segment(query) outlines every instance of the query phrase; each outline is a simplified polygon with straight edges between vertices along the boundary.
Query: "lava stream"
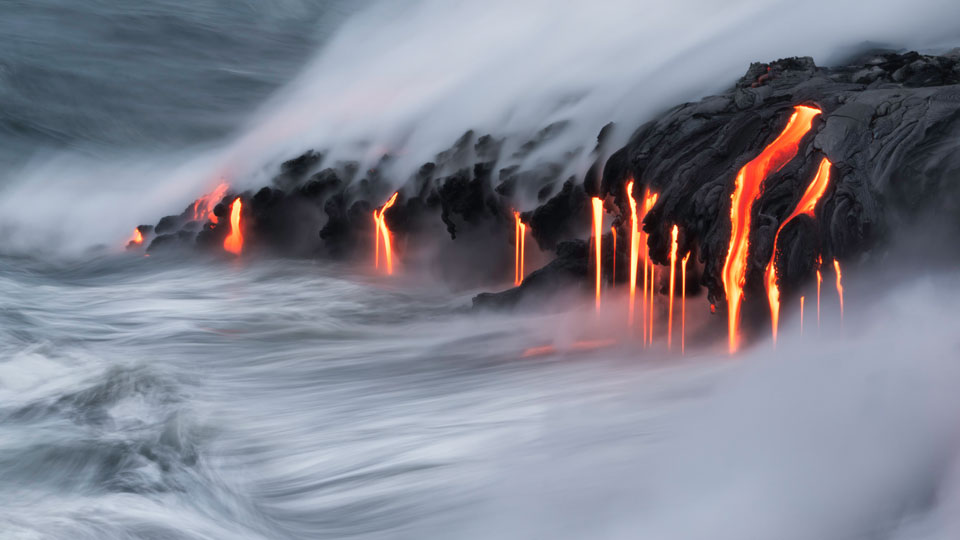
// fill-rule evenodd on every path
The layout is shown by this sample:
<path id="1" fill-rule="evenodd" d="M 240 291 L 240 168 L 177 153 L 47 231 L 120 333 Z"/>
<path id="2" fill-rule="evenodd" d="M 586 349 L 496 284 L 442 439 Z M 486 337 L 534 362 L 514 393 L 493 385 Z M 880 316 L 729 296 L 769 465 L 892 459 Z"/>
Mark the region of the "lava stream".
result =
<path id="1" fill-rule="evenodd" d="M 627 184 L 626 189 L 631 215 L 630 246 L 629 287 L 629 305 L 628 326 L 632 329 L 634 324 L 635 312 L 635 298 L 638 267 L 640 241 L 639 226 L 637 214 L 637 204 L 632 192 L 634 181 L 630 180 Z"/>
<path id="2" fill-rule="evenodd" d="M 139 228 L 135 228 L 132 236 L 128 242 L 128 247 L 134 245 L 141 245 L 144 240 L 143 236 Z"/>
<path id="3" fill-rule="evenodd" d="M 820 300 L 821 296 L 822 276 L 821 270 L 822 264 L 822 256 L 818 256 L 816 273 L 817 293 L 817 318 L 818 332 L 820 328 Z"/>
<path id="4" fill-rule="evenodd" d="M 648 233 L 643 233 L 641 238 L 644 269 L 644 340 L 644 344 L 652 344 L 652 339 L 654 279 L 654 265 L 649 259 Z M 645 192 L 643 207 L 643 212 L 640 218 L 641 223 L 647 214 L 654 206 L 658 198 L 658 194 L 653 193 L 648 188 Z"/>
<path id="5" fill-rule="evenodd" d="M 739 337 L 738 330 L 740 310 L 746 274 L 750 235 L 752 206 L 760 194 L 764 179 L 771 174 L 777 172 L 797 155 L 801 139 L 811 130 L 813 119 L 822 112 L 814 107 L 796 106 L 795 111 L 780 135 L 755 158 L 741 168 L 736 177 L 734 190 L 731 195 L 730 217 L 731 221 L 730 243 L 722 271 L 722 276 L 728 307 L 728 329 L 729 349 L 731 353 L 737 350 Z"/>
<path id="6" fill-rule="evenodd" d="M 682 260 L 681 265 L 681 354 L 684 354 L 685 350 L 685 326 L 686 284 L 686 280 L 687 264 L 690 256 L 690 252 L 687 253 Z"/>
<path id="7" fill-rule="evenodd" d="M 678 244 L 678 226 L 674 225 L 672 229 L 671 236 L 669 285 L 668 316 L 668 349 L 672 348 L 672 332 L 673 310 L 675 287 L 675 280 Z"/>
<path id="8" fill-rule="evenodd" d="M 777 284 L 776 265 L 777 244 L 780 232 L 793 219 L 801 215 L 814 216 L 816 205 L 825 193 L 829 183 L 831 163 L 828 159 L 824 158 L 821 162 L 814 179 L 810 182 L 793 212 L 785 219 L 781 223 L 775 235 L 772 254 L 765 270 L 765 282 L 771 314 L 772 332 L 774 347 L 777 343 L 780 303 L 780 292 Z"/>
<path id="9" fill-rule="evenodd" d="M 214 224 L 218 224 L 218 218 L 213 212 L 214 207 L 220 202 L 229 187 L 228 183 L 221 182 L 214 191 L 196 200 L 193 205 L 193 221 L 199 221 L 205 218 Z"/>
<path id="10" fill-rule="evenodd" d="M 376 254 L 375 259 L 375 267 L 379 268 L 379 248 L 380 240 L 382 237 L 383 248 L 387 271 L 389 275 L 393 275 L 392 244 L 392 236 L 385 220 L 385 211 L 394 205 L 399 192 L 395 192 L 387 202 L 382 206 L 380 210 L 374 212 L 375 228 L 375 236 L 376 240 L 375 245 Z"/>
<path id="11" fill-rule="evenodd" d="M 596 281 L 595 285 L 596 303 L 596 308 L 599 313 L 601 303 L 601 254 L 602 256 L 601 243 L 602 239 L 601 235 L 602 229 L 603 207 L 602 199 L 593 196 L 591 199 L 592 204 L 593 222 L 593 237 L 595 249 L 595 259 Z"/>
<path id="12" fill-rule="evenodd" d="M 844 308 L 843 291 L 841 270 L 838 261 L 834 258 L 833 263 L 836 275 L 836 284 L 839 300 L 840 311 L 841 321 L 841 327 L 843 323 Z"/>
<path id="13" fill-rule="evenodd" d="M 803 336 L 804 326 L 804 309 L 805 297 L 801 295 L 800 300 L 800 335 Z"/>
<path id="14" fill-rule="evenodd" d="M 616 228 L 613 226 L 611 226 L 612 242 L 612 271 L 611 286 L 616 286 L 616 249 L 617 239 Z"/>
<path id="15" fill-rule="evenodd" d="M 226 251 L 233 253 L 237 255 L 241 254 L 243 247 L 243 237 L 241 229 L 241 217 L 242 203 L 239 197 L 232 202 L 230 209 L 230 232 L 224 241 L 223 246 Z"/>
<path id="16" fill-rule="evenodd" d="M 514 285 L 519 286 L 523 281 L 525 274 L 524 266 L 525 250 L 525 232 L 526 226 L 521 220 L 519 212 L 514 211 L 515 223 L 515 278 Z"/>

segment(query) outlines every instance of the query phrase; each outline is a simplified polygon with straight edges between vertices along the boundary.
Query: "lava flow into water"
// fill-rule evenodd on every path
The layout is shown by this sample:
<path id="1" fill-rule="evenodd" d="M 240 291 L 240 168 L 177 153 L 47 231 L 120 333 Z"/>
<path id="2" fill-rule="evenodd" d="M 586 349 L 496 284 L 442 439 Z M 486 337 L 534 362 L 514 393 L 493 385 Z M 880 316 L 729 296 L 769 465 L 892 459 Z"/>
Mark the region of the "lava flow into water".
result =
<path id="1" fill-rule="evenodd" d="M 599 312 L 601 304 L 601 274 L 602 238 L 603 200 L 597 197 L 591 197 L 592 204 L 593 226 L 593 240 L 595 251 L 595 269 L 596 275 L 595 286 L 596 308 Z"/>
<path id="2" fill-rule="evenodd" d="M 833 263 L 836 275 L 836 285 L 839 299 L 839 303 L 841 320 L 841 326 L 843 322 L 844 301 L 843 296 L 842 276 L 839 262 L 834 258 Z"/>
<path id="3" fill-rule="evenodd" d="M 514 285 L 519 286 L 523 281 L 525 274 L 524 266 L 525 250 L 525 237 L 526 225 L 522 222 L 519 212 L 514 211 L 515 223 L 515 276 Z"/>
<path id="4" fill-rule="evenodd" d="M 765 282 L 771 315 L 773 345 L 777 344 L 780 303 L 780 292 L 777 283 L 776 261 L 777 249 L 777 243 L 780 233 L 789 222 L 800 215 L 814 216 L 816 206 L 826 191 L 830 180 L 830 169 L 832 165 L 828 159 L 824 158 L 821 162 L 815 176 L 806 189 L 794 210 L 787 218 L 782 221 L 774 237 L 773 251 L 765 270 Z"/>
<path id="5" fill-rule="evenodd" d="M 382 239 L 387 274 L 392 276 L 393 272 L 392 241 L 392 235 L 385 221 L 385 213 L 395 202 L 399 192 L 395 192 L 385 204 L 380 209 L 373 212 L 374 223 L 375 249 L 375 268 L 379 268 L 379 262 L 380 244 Z"/>
<path id="6" fill-rule="evenodd" d="M 731 221 L 730 243 L 722 271 L 722 280 L 727 300 L 729 349 L 731 353 L 737 350 L 739 338 L 738 326 L 743 290 L 746 276 L 752 206 L 762 191 L 762 185 L 767 176 L 780 170 L 795 157 L 799 150 L 800 141 L 811 129 L 814 118 L 822 112 L 818 108 L 797 105 L 786 126 L 777 138 L 771 143 L 755 158 L 742 167 L 737 175 L 734 189 L 731 195 L 730 217 Z"/>
<path id="7" fill-rule="evenodd" d="M 128 242 L 127 246 L 130 247 L 135 246 L 142 245 L 144 239 L 142 234 L 139 228 L 135 228 L 132 236 Z"/>
<path id="8" fill-rule="evenodd" d="M 649 257 L 648 238 L 648 234 L 643 232 L 641 241 L 644 270 L 644 344 L 652 344 L 653 337 L 654 303 L 655 266 Z M 658 198 L 658 194 L 652 193 L 649 189 L 645 191 L 643 209 L 643 214 L 640 219 L 641 223 L 649 211 L 653 208 Z"/>
<path id="9" fill-rule="evenodd" d="M 685 330 L 686 296 L 686 282 L 687 264 L 690 256 L 690 252 L 687 252 L 681 263 L 681 354 L 684 354 L 685 350 Z"/>
<path id="10" fill-rule="evenodd" d="M 214 191 L 198 199 L 194 202 L 192 210 L 194 221 L 200 221 L 206 219 L 215 224 L 218 224 L 218 219 L 213 210 L 216 205 L 221 201 L 229 186 L 226 182 L 221 182 Z"/>
<path id="11" fill-rule="evenodd" d="M 672 348 L 672 331 L 675 284 L 676 265 L 677 259 L 679 229 L 677 225 L 673 225 L 671 236 L 670 261 L 669 284 L 668 311 L 668 332 L 667 336 L 668 344 L 668 349 Z"/>
<path id="12" fill-rule="evenodd" d="M 628 326 L 632 331 L 634 323 L 635 313 L 635 302 L 638 266 L 640 242 L 639 225 L 637 213 L 637 204 L 633 194 L 634 181 L 631 179 L 626 186 L 626 191 L 631 214 L 630 244 L 629 285 L 629 303 Z"/>
<path id="13" fill-rule="evenodd" d="M 242 204 L 241 200 L 238 196 L 232 203 L 230 207 L 230 234 L 224 239 L 223 248 L 227 251 L 237 255 L 241 254 L 244 241 L 241 226 L 241 216 Z"/>

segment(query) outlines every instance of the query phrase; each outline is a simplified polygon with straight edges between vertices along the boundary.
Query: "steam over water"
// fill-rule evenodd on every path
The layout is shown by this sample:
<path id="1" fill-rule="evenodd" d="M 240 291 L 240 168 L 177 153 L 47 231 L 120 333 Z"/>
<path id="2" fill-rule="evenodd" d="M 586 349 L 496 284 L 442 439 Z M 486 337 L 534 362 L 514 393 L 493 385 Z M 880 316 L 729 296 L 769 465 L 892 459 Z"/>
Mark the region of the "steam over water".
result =
<path id="1" fill-rule="evenodd" d="M 960 398 L 956 306 L 960 301 L 960 277 L 951 269 L 912 270 L 895 280 L 849 271 L 843 329 L 829 287 L 824 287 L 824 327 L 818 332 L 809 295 L 804 339 L 795 313 L 783 313 L 778 353 L 762 341 L 735 358 L 727 357 L 722 336 L 691 337 L 709 323 L 702 298 L 693 300 L 686 358 L 624 340 L 625 301 L 609 296 L 599 317 L 590 299 L 570 298 L 528 313 L 467 312 L 470 295 L 404 272 L 392 280 L 316 261 L 136 257 L 115 250 L 135 225 L 181 209 L 222 177 L 240 186 L 264 183 L 280 161 L 313 146 L 370 165 L 385 150 L 397 155 L 392 171 L 398 180 L 468 129 L 499 134 L 515 145 L 552 122 L 568 122 L 564 131 L 525 165 L 579 149 L 567 163 L 570 172 L 582 174 L 599 127 L 613 119 L 621 123 L 618 138 L 665 106 L 727 86 L 751 62 L 798 53 L 828 63 L 865 40 L 916 48 L 957 46 L 960 5 L 953 1 L 881 2 L 684 2 L 667 7 L 626 2 L 406 2 L 374 4 L 331 1 L 87 3 L 46 0 L 0 6 L 0 332 L 0 538 L 128 539 L 473 538 L 841 539 L 940 540 L 960 535 Z M 614 338 L 618 343 L 591 351 L 571 351 L 573 341 Z M 560 354 L 521 358 L 523 351 L 550 343 Z"/>

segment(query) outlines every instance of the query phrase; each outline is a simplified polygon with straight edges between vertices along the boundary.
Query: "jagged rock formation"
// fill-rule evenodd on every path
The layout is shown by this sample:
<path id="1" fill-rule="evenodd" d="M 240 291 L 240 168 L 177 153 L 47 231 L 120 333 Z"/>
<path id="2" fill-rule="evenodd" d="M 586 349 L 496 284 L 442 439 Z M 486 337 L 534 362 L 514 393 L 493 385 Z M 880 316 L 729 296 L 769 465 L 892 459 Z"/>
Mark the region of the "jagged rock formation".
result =
<path id="1" fill-rule="evenodd" d="M 766 179 L 753 209 L 746 287 L 748 297 L 761 298 L 762 272 L 774 249 L 773 240 L 781 221 L 789 214 L 825 156 L 833 163 L 830 184 L 812 219 L 803 215 L 786 226 L 779 237 L 777 263 L 781 287 L 786 295 L 810 278 L 817 253 L 848 262 L 884 240 L 893 228 L 927 210 L 954 212 L 960 207 L 960 193 L 955 182 L 960 176 L 960 57 L 930 56 L 877 52 L 852 60 L 848 66 L 820 68 L 808 57 L 753 64 L 729 92 L 676 107 L 636 130 L 627 144 L 604 162 L 597 161 L 584 181 L 563 177 L 564 163 L 542 164 L 528 171 L 501 165 L 503 141 L 469 132 L 407 180 L 394 206 L 385 214 L 388 225 L 401 239 L 446 233 L 457 243 L 481 242 L 496 265 L 512 257 L 513 202 L 519 191 L 543 201 L 540 206 L 521 215 L 541 250 L 555 251 L 555 260 L 530 275 L 519 288 L 475 298 L 477 306 L 516 305 L 530 292 L 550 290 L 562 283 L 587 283 L 590 251 L 583 239 L 589 224 L 589 196 L 601 196 L 623 237 L 627 234 L 629 210 L 625 188 L 628 179 L 635 179 L 634 197 L 648 188 L 660 194 L 657 203 L 644 221 L 652 259 L 661 264 L 668 263 L 669 230 L 676 224 L 680 230 L 680 252 L 695 252 L 692 290 L 702 284 L 713 303 L 723 306 L 724 292 L 720 276 L 730 237 L 730 197 L 738 170 L 762 151 L 783 128 L 796 105 L 806 104 L 822 110 L 793 160 Z M 150 252 L 174 245 L 216 246 L 224 238 L 229 199 L 241 196 L 252 247 L 286 254 L 345 258 L 368 252 L 373 234 L 372 212 L 392 194 L 378 167 L 364 172 L 354 163 L 325 164 L 322 153 L 309 152 L 284 164 L 273 185 L 255 193 L 228 194 L 214 211 L 219 223 L 193 223 L 189 207 L 183 215 L 163 218 L 153 229 L 141 229 L 152 238 Z M 529 153 L 565 126 L 550 126 L 516 152 Z M 616 253 L 618 282 L 626 278 L 626 242 L 619 242 Z M 608 272 L 613 255 L 609 235 L 603 241 Z M 489 277 L 499 281 L 510 272 L 509 264 Z M 597 157 L 610 130 L 607 126 L 598 138 Z"/>

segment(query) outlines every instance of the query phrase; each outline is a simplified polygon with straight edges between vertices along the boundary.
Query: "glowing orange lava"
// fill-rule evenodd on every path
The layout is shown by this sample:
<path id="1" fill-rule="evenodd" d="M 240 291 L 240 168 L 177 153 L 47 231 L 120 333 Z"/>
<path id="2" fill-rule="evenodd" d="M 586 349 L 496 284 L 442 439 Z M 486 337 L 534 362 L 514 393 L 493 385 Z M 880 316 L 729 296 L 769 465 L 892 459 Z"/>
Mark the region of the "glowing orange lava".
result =
<path id="1" fill-rule="evenodd" d="M 803 336 L 804 326 L 804 311 L 805 297 L 801 295 L 800 300 L 800 335 Z"/>
<path id="2" fill-rule="evenodd" d="M 817 318 L 818 332 L 821 326 L 820 321 L 820 300 L 821 296 L 822 276 L 821 270 L 822 264 L 822 256 L 818 256 L 816 273 L 817 293 Z"/>
<path id="3" fill-rule="evenodd" d="M 375 267 L 379 269 L 379 263 L 380 241 L 382 239 L 384 255 L 386 263 L 387 274 L 392 275 L 393 271 L 392 242 L 392 236 L 385 220 L 385 211 L 394 205 L 399 192 L 395 192 L 387 202 L 383 205 L 379 211 L 374 211 L 375 231 Z"/>
<path id="4" fill-rule="evenodd" d="M 242 203 L 239 197 L 232 202 L 230 209 L 230 232 L 224 241 L 223 246 L 226 251 L 239 255 L 242 251 L 243 245 L 243 237 L 241 229 L 241 215 Z"/>
<path id="5" fill-rule="evenodd" d="M 128 242 L 128 246 L 133 245 L 141 245 L 144 239 L 141 232 L 139 228 L 135 228 L 132 236 Z"/>
<path id="6" fill-rule="evenodd" d="M 797 155 L 801 139 L 810 131 L 814 118 L 822 112 L 818 109 L 804 106 L 795 106 L 795 111 L 780 135 L 755 158 L 741 168 L 737 175 L 734 189 L 731 195 L 731 205 L 730 209 L 731 227 L 730 243 L 722 271 L 722 276 L 728 307 L 728 330 L 729 352 L 735 352 L 739 343 L 738 325 L 744 284 L 746 275 L 752 207 L 760 193 L 764 179 L 771 174 L 777 172 Z"/>
<path id="7" fill-rule="evenodd" d="M 524 268 L 525 248 L 525 232 L 526 226 L 521 220 L 519 212 L 514 211 L 515 221 L 515 278 L 514 285 L 519 286 L 523 281 L 525 274 Z"/>
<path id="8" fill-rule="evenodd" d="M 601 233 L 602 229 L 603 207 L 602 199 L 593 196 L 591 199 L 592 204 L 593 224 L 593 237 L 595 249 L 595 256 L 596 284 L 595 282 L 596 308 L 599 313 L 601 303 L 601 257 L 602 253 L 601 244 L 602 240 Z"/>
<path id="9" fill-rule="evenodd" d="M 836 275 L 836 284 L 839 300 L 841 320 L 841 327 L 843 322 L 844 306 L 843 293 L 842 278 L 840 266 L 837 260 L 834 258 L 833 263 Z"/>
<path id="10" fill-rule="evenodd" d="M 641 241 L 644 270 L 644 344 L 652 344 L 654 282 L 655 278 L 655 270 L 653 262 L 649 258 L 648 233 L 642 233 Z M 658 198 L 658 194 L 652 193 L 648 188 L 645 192 L 642 214 L 640 218 L 641 223 L 647 214 L 654 206 Z"/>
<path id="11" fill-rule="evenodd" d="M 672 349 L 672 332 L 673 310 L 675 287 L 675 280 L 677 256 L 678 244 L 678 226 L 674 225 L 672 229 L 671 238 L 670 260 L 669 287 L 668 314 L 668 349 Z"/>
<path id="12" fill-rule="evenodd" d="M 682 260 L 681 265 L 681 354 L 684 354 L 685 350 L 685 319 L 686 273 L 687 265 L 690 255 L 689 251 Z"/>
<path id="13" fill-rule="evenodd" d="M 640 242 L 639 225 L 637 213 L 637 203 L 633 196 L 633 191 L 634 181 L 630 180 L 627 184 L 626 189 L 631 215 L 630 248 L 629 289 L 629 307 L 628 324 L 631 329 L 633 328 L 635 315 L 635 299 L 637 279 Z"/>
<path id="14" fill-rule="evenodd" d="M 611 226 L 612 242 L 612 272 L 611 285 L 614 286 L 616 285 L 616 249 L 617 239 L 616 228 L 613 226 Z"/>
<path id="15" fill-rule="evenodd" d="M 774 347 L 777 343 L 780 303 L 780 292 L 777 284 L 776 265 L 777 242 L 781 231 L 794 218 L 801 215 L 814 216 L 816 205 L 825 193 L 829 183 L 831 163 L 828 159 L 824 158 L 821 162 L 815 177 L 807 187 L 795 209 L 786 219 L 782 221 L 775 235 L 772 254 L 765 271 L 765 282 L 771 314 L 772 332 Z"/>
<path id="16" fill-rule="evenodd" d="M 229 187 L 228 183 L 221 182 L 214 191 L 202 197 L 194 202 L 193 207 L 193 221 L 199 221 L 205 218 L 215 224 L 218 223 L 218 218 L 213 212 L 214 207 L 220 202 Z"/>

